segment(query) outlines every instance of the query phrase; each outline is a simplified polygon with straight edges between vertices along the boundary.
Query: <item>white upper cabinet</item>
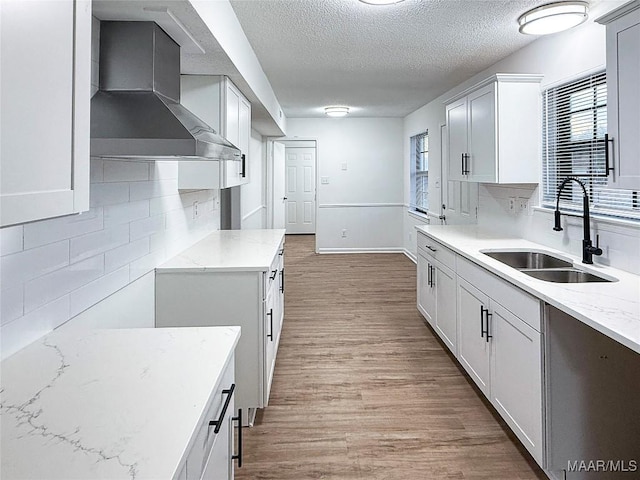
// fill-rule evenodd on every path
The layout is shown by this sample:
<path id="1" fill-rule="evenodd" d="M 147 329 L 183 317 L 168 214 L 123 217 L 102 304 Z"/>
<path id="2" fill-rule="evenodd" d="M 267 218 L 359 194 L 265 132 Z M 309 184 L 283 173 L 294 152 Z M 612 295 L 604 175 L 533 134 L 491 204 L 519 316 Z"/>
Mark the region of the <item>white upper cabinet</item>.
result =
<path id="1" fill-rule="evenodd" d="M 91 65 L 91 2 L 78 0 L 46 1 L 29 1 L 9 0 L 0 2 L 1 62 L 0 178 L 0 226 L 4 226 L 81 212 L 89 209 L 89 136 Z"/>
<path id="2" fill-rule="evenodd" d="M 212 189 L 227 188 L 248 183 L 249 148 L 251 131 L 251 104 L 228 78 L 224 76 L 196 75 L 181 75 L 181 103 L 187 108 L 240 150 L 242 155 L 236 161 L 202 162 L 182 162 L 179 166 L 179 189 Z"/>
<path id="3" fill-rule="evenodd" d="M 606 38 L 608 129 L 609 136 L 613 141 L 613 146 L 608 146 L 614 171 L 610 177 L 609 186 L 626 189 L 636 190 L 640 189 L 640 0 L 636 0 L 626 4 L 596 21 L 607 26 Z"/>
<path id="4" fill-rule="evenodd" d="M 539 85 L 542 75 L 497 74 L 462 92 L 446 102 L 447 143 L 449 180 L 469 181 L 483 183 L 539 183 L 541 137 L 541 97 Z"/>

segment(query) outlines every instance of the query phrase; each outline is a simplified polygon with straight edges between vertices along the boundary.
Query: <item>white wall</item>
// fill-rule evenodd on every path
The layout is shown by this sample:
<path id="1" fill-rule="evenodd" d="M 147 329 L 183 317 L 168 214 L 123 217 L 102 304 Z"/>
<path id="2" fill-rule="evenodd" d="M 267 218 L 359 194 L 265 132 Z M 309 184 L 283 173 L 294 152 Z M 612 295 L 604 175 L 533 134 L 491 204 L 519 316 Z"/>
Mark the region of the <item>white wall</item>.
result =
<path id="1" fill-rule="evenodd" d="M 249 183 L 241 186 L 241 199 L 242 229 L 257 229 L 266 227 L 266 144 L 261 135 L 256 131 L 252 129 L 249 148 L 249 163 L 248 167 Z"/>
<path id="2" fill-rule="evenodd" d="M 132 162 L 91 159 L 90 211 L 82 214 L 51 219 L 0 229 L 1 325 L 0 330 L 2 358 L 43 335 L 146 274 L 165 260 L 219 227 L 219 208 L 215 189 L 180 194 L 177 189 L 177 162 Z M 193 218 L 193 204 L 199 202 L 197 218 Z"/>
<path id="3" fill-rule="evenodd" d="M 436 133 L 445 121 L 444 101 L 462 90 L 495 73 L 543 73 L 542 89 L 579 77 L 587 73 L 605 68 L 605 27 L 590 20 L 583 25 L 563 33 L 541 38 L 502 60 L 404 118 L 404 201 L 408 204 L 410 191 L 409 176 L 409 137 L 425 129 Z M 580 256 L 582 235 L 580 218 L 567 220 L 569 227 L 561 234 L 552 230 L 552 216 L 550 212 L 532 209 L 528 212 L 513 215 L 508 213 L 507 200 L 509 196 L 528 198 L 532 206 L 538 205 L 538 189 L 534 186 L 510 186 L 482 185 L 480 189 L 478 221 L 479 225 L 520 236 Z M 611 222 L 604 220 L 594 220 L 592 227 L 599 235 L 605 254 L 595 261 L 633 272 L 640 270 L 640 232 L 637 226 L 622 222 Z M 409 252 L 415 253 L 415 236 L 411 233 L 416 220 L 405 211 L 403 239 L 405 247 Z M 430 165 L 430 196 L 433 205 L 441 192 L 435 183 L 442 184 L 440 165 L 432 161 Z M 439 135 L 430 135 L 430 159 L 439 159 L 441 146 Z M 624 3 L 617 0 L 599 3 L 599 9 L 591 14 L 592 19 Z"/>
<path id="4" fill-rule="evenodd" d="M 289 118 L 287 127 L 288 139 L 300 138 L 317 140 L 318 183 L 317 198 L 318 207 L 316 241 L 319 252 L 357 251 L 399 251 L 402 247 L 403 172 L 402 145 L 403 124 L 401 118 Z M 330 183 L 321 185 L 319 177 L 328 177 Z M 342 238 L 342 230 L 347 230 L 347 238 Z M 346 170 L 341 169 L 346 163 Z"/>

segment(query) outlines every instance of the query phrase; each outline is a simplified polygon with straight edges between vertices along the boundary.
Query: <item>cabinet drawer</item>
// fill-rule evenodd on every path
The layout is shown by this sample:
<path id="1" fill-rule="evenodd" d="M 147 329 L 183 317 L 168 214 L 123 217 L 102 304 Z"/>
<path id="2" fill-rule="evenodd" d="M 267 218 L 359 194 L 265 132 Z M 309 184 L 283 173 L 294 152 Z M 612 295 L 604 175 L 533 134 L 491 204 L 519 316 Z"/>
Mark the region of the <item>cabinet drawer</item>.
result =
<path id="1" fill-rule="evenodd" d="M 200 425 L 196 429 L 195 439 L 187 458 L 186 467 L 187 480 L 199 480 L 206 464 L 213 446 L 220 442 L 227 443 L 224 433 L 228 429 L 222 428 L 217 435 L 214 432 L 214 426 L 209 425 L 210 421 L 218 420 L 220 416 L 228 394 L 223 394 L 223 390 L 228 390 L 234 382 L 234 363 L 232 359 L 225 371 L 219 384 L 216 389 Z M 224 424 L 228 423 L 229 419 L 234 413 L 233 402 L 231 402 L 222 420 Z"/>
<path id="2" fill-rule="evenodd" d="M 418 252 L 423 254 L 428 257 L 430 256 L 441 262 L 444 265 L 452 270 L 456 271 L 456 254 L 442 244 L 436 241 L 424 234 L 420 233 L 418 235 Z"/>
<path id="3" fill-rule="evenodd" d="M 481 290 L 490 297 L 502 305 L 537 331 L 540 332 L 541 305 L 540 300 L 532 296 L 464 258 L 459 256 L 457 260 L 457 274 Z"/>

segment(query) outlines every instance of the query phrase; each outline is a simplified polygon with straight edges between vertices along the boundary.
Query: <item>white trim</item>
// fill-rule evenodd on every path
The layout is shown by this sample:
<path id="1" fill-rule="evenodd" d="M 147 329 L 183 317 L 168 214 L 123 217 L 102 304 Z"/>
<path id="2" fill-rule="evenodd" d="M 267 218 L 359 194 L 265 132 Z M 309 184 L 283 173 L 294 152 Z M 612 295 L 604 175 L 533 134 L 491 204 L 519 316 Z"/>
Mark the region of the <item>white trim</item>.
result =
<path id="1" fill-rule="evenodd" d="M 410 259 L 413 263 L 417 265 L 417 256 L 405 248 L 404 248 L 402 253 Z"/>
<path id="2" fill-rule="evenodd" d="M 374 248 L 318 248 L 317 253 L 322 254 L 342 254 L 365 253 L 391 253 L 396 254 L 400 253 L 404 254 L 406 250 L 402 247 L 378 247 Z"/>
<path id="3" fill-rule="evenodd" d="M 607 224 L 616 227 L 636 230 L 640 234 L 640 222 L 636 220 L 604 216 L 596 214 L 590 213 L 590 218 L 592 222 Z M 532 211 L 542 213 L 551 216 L 554 214 L 555 209 L 550 207 L 534 206 Z M 575 224 L 581 224 L 582 220 L 582 215 L 579 213 L 570 212 L 566 213 L 561 208 L 562 216 L 569 218 L 576 218 Z M 572 220 L 569 224 L 573 224 Z"/>
<path id="4" fill-rule="evenodd" d="M 355 208 L 384 207 L 402 207 L 405 205 L 402 203 L 345 203 L 341 204 L 319 204 L 317 208 Z"/>
<path id="5" fill-rule="evenodd" d="M 260 205 L 250 212 L 242 217 L 242 221 L 244 221 L 246 220 L 255 214 L 263 210 L 263 209 L 266 210 L 266 205 Z"/>

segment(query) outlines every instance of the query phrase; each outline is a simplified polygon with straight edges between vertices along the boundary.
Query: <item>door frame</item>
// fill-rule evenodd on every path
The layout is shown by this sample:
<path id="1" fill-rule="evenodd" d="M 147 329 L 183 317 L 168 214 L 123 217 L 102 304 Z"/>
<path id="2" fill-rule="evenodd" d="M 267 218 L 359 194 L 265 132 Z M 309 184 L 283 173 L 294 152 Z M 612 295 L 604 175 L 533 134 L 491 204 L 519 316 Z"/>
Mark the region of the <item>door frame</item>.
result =
<path id="1" fill-rule="evenodd" d="M 314 142 L 315 146 L 315 160 L 314 164 L 315 174 L 314 196 L 315 200 L 314 213 L 316 221 L 316 226 L 314 236 L 316 234 L 315 253 L 318 253 L 317 239 L 319 204 L 319 187 L 320 183 L 319 170 L 319 163 L 320 153 L 319 142 L 316 137 L 292 137 L 286 136 L 284 137 L 269 137 L 267 140 L 267 157 L 268 155 L 266 182 L 267 206 L 267 224 L 268 228 L 274 228 L 274 170 L 273 147 L 273 142 L 283 143 L 285 147 L 294 145 L 298 142 Z"/>

